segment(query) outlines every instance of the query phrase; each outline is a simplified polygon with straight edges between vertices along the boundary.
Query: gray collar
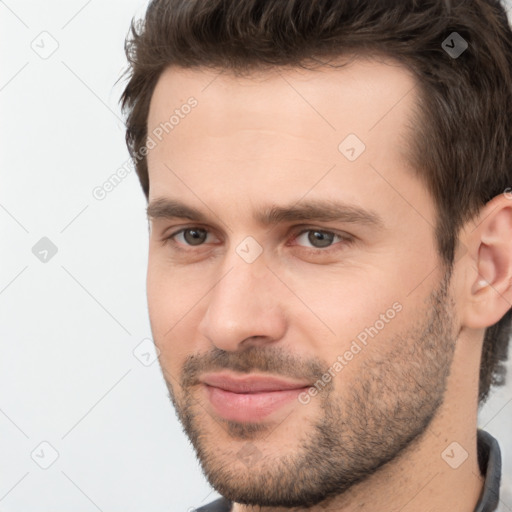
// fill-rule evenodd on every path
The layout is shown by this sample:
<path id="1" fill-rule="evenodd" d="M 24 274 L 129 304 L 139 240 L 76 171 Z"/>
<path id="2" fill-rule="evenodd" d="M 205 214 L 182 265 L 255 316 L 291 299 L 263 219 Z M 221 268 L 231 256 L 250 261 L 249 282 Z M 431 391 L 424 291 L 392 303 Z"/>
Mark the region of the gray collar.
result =
<path id="1" fill-rule="evenodd" d="M 482 494 L 478 502 L 474 512 L 492 512 L 496 510 L 499 502 L 499 492 L 501 476 L 501 454 L 499 445 L 496 439 L 485 431 L 478 429 L 477 436 L 478 460 L 481 473 L 484 476 L 485 480 Z"/>

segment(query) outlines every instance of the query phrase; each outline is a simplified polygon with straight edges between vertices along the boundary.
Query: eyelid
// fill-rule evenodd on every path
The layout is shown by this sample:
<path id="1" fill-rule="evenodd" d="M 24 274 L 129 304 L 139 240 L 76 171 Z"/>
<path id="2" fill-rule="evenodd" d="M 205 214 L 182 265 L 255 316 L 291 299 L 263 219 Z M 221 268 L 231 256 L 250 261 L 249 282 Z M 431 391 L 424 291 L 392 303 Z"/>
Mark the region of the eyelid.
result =
<path id="1" fill-rule="evenodd" d="M 310 247 L 301 246 L 301 247 L 318 252 L 327 252 L 337 244 L 342 243 L 349 244 L 355 241 L 355 237 L 345 232 L 340 232 L 336 230 L 325 228 L 321 228 L 314 226 L 302 226 L 293 236 L 293 241 L 303 234 L 312 231 L 316 231 L 318 232 L 331 234 L 341 239 L 339 242 L 334 242 L 330 245 L 324 248 L 320 248 Z"/>
<path id="2" fill-rule="evenodd" d="M 214 232 L 210 228 L 195 224 L 193 225 L 184 226 L 176 230 L 168 230 L 172 232 L 164 234 L 161 238 L 161 241 L 165 243 L 173 243 L 173 242 L 177 245 L 181 245 L 183 244 L 178 244 L 174 241 L 175 237 L 187 230 L 197 229 L 206 231 L 207 235 L 212 235 L 216 236 Z M 185 247 L 201 247 L 206 244 L 202 244 L 198 246 L 185 245 Z"/>
<path id="3" fill-rule="evenodd" d="M 333 242 L 332 245 L 322 248 L 309 247 L 298 245 L 304 249 L 318 253 L 326 253 L 339 243 L 350 244 L 355 242 L 356 237 L 345 232 L 340 232 L 336 230 L 325 228 L 321 228 L 317 226 L 300 225 L 293 228 L 291 238 L 294 241 L 303 234 L 310 231 L 316 231 L 324 233 L 328 233 L 340 238 L 340 242 Z M 200 248 L 207 244 L 201 244 L 197 246 L 185 245 L 177 243 L 174 238 L 188 229 L 198 229 L 206 231 L 207 235 L 214 234 L 212 229 L 208 227 L 196 224 L 193 225 L 183 226 L 176 230 L 175 230 L 168 234 L 163 235 L 161 240 L 164 244 L 168 243 L 172 243 L 180 249 L 187 250 L 191 250 L 195 247 Z M 287 243 L 286 245 L 291 245 Z"/>

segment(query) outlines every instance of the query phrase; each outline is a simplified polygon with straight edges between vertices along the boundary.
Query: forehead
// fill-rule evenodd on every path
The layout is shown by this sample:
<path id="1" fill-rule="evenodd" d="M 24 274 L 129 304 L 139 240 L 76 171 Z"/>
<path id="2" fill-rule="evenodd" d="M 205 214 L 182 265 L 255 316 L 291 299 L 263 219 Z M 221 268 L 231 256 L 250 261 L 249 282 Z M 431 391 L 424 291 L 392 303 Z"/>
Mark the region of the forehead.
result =
<path id="1" fill-rule="evenodd" d="M 278 122 L 279 127 L 293 128 L 293 123 L 285 124 L 286 120 L 315 116 L 333 130 L 343 129 L 345 120 L 355 129 L 368 130 L 397 103 L 410 103 L 415 94 L 403 101 L 416 84 L 413 74 L 404 66 L 392 58 L 378 56 L 342 58 L 333 61 L 331 66 L 319 66 L 314 69 L 304 69 L 297 67 L 277 67 L 264 70 L 255 70 L 244 76 L 237 76 L 228 70 L 212 69 L 202 67 L 186 68 L 171 66 L 164 70 L 157 83 L 151 99 L 148 121 L 148 129 L 158 125 L 165 114 L 171 113 L 191 96 L 197 98 L 204 113 L 206 109 L 218 118 L 224 118 L 232 112 L 260 114 L 287 112 L 287 118 L 275 115 L 272 119 L 272 123 Z M 242 126 L 247 124 L 248 119 L 237 118 L 229 120 Z M 258 115 L 253 120 L 257 126 L 262 118 Z"/>
<path id="2" fill-rule="evenodd" d="M 277 203 L 286 196 L 291 200 L 298 199 L 314 186 L 319 194 L 339 189 L 349 201 L 360 202 L 362 195 L 383 194 L 383 179 L 396 191 L 386 191 L 390 202 L 393 194 L 409 195 L 412 173 L 408 165 L 409 141 L 413 134 L 412 114 L 418 92 L 417 84 L 411 72 L 395 60 L 380 57 L 339 61 L 341 67 L 323 67 L 312 70 L 297 68 L 275 68 L 240 77 L 226 71 L 198 68 L 168 67 L 158 81 L 151 99 L 148 120 L 148 136 L 154 139 L 153 147 L 147 156 L 150 181 L 150 200 L 154 197 L 187 194 L 192 200 L 191 187 L 202 197 L 218 197 L 219 201 L 243 195 L 267 193 L 267 198 Z M 336 169 L 325 178 L 327 169 Z"/>
<path id="3" fill-rule="evenodd" d="M 348 134 L 354 134 L 370 149 L 379 150 L 393 138 L 397 159 L 407 154 L 405 145 L 397 142 L 408 138 L 407 128 L 416 94 L 416 83 L 410 71 L 394 60 L 381 57 L 377 59 L 363 58 L 336 61 L 338 68 L 324 66 L 313 70 L 297 68 L 274 68 L 241 77 L 226 71 L 198 68 L 169 67 L 160 76 L 151 99 L 148 120 L 148 135 L 157 132 L 163 143 L 147 157 L 151 168 L 151 156 L 158 156 L 168 140 L 172 141 L 175 157 L 208 159 L 208 150 L 215 149 L 215 159 L 223 154 L 227 158 L 247 161 L 256 158 L 278 158 L 285 154 L 289 157 L 295 154 L 304 159 L 309 157 L 319 162 L 323 160 L 332 161 L 333 155 L 339 156 L 339 144 Z M 196 101 L 192 109 L 186 102 Z"/>

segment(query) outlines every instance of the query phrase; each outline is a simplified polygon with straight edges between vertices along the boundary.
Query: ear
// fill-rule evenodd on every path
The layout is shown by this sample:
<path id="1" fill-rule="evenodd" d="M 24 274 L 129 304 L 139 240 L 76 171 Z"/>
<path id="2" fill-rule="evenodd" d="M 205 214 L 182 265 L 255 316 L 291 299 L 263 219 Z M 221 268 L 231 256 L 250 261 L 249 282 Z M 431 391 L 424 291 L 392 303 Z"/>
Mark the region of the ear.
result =
<path id="1" fill-rule="evenodd" d="M 486 328 L 498 322 L 512 306 L 512 195 L 505 193 L 494 198 L 485 205 L 474 220 L 465 227 L 465 242 L 468 258 L 464 259 L 469 268 L 466 268 L 464 284 L 465 305 L 461 320 L 463 325 L 475 329 Z"/>

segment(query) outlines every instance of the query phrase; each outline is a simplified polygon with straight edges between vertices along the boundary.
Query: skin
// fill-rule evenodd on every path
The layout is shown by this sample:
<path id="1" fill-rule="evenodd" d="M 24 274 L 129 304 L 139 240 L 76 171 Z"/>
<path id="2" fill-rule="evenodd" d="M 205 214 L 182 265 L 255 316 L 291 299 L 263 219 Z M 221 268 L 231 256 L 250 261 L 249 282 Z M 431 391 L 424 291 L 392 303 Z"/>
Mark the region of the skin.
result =
<path id="1" fill-rule="evenodd" d="M 148 123 L 149 134 L 193 95 L 199 104 L 149 151 L 150 205 L 161 199 L 176 199 L 204 213 L 202 222 L 180 217 L 164 217 L 151 208 L 147 291 L 151 326 L 170 396 L 211 485 L 234 502 L 233 512 L 297 510 L 322 511 L 473 511 L 483 485 L 476 458 L 476 428 L 479 363 L 484 330 L 502 317 L 512 302 L 512 202 L 507 194 L 496 197 L 459 232 L 461 244 L 450 276 L 443 265 L 434 240 L 435 212 L 433 201 L 407 161 L 408 126 L 418 93 L 412 74 L 391 59 L 356 59 L 343 67 L 306 70 L 280 68 L 239 77 L 213 70 L 168 68 L 159 79 L 151 101 Z M 347 351 L 360 332 L 372 325 L 395 304 L 401 308 L 331 380 L 328 385 L 306 404 L 295 400 L 258 422 L 228 422 L 215 413 L 198 378 L 207 371 L 229 369 L 234 374 L 279 375 L 313 382 Z M 380 226 L 341 220 L 281 221 L 270 226 L 259 223 L 256 214 L 270 207 L 301 204 L 312 201 L 336 200 L 376 213 L 382 221 Z M 352 132 L 367 146 L 358 158 L 350 162 L 337 147 Z M 255 239 L 248 251 L 263 250 L 252 263 L 247 263 L 235 249 L 249 236 Z M 454 457 L 468 456 L 455 470 L 441 456 L 453 441 L 459 445 Z M 164 239 L 184 228 L 206 229 L 208 237 L 197 246 L 191 233 Z M 321 248 L 310 235 L 317 230 L 341 235 Z M 249 464 L 241 455 L 249 450 L 254 455 Z"/>

